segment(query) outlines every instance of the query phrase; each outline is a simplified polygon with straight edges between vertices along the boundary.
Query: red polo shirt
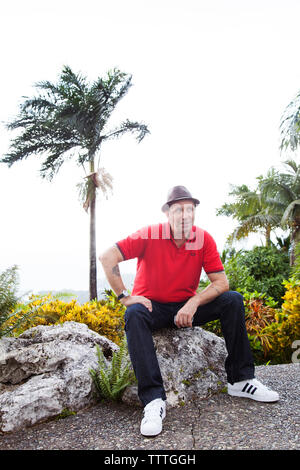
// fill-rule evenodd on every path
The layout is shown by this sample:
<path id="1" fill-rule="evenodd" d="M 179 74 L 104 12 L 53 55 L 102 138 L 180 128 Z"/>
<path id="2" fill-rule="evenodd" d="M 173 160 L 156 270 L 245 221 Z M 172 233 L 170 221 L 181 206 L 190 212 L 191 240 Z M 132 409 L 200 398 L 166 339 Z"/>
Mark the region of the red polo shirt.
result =
<path id="1" fill-rule="evenodd" d="M 163 223 L 142 228 L 116 244 L 125 260 L 138 258 L 136 275 L 132 295 L 141 295 L 153 300 L 164 303 L 184 301 L 196 294 L 202 269 L 208 274 L 214 272 L 219 272 L 224 270 L 215 242 L 209 233 L 199 227 L 193 226 L 190 238 L 184 245 L 178 248 L 175 243 L 168 223 Z"/>

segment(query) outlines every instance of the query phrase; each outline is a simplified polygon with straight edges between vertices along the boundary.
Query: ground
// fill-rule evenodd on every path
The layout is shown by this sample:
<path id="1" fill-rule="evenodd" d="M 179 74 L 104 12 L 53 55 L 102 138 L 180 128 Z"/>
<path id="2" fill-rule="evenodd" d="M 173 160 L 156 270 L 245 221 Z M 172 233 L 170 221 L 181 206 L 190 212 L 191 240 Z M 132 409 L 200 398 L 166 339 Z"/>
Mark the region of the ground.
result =
<path id="1" fill-rule="evenodd" d="M 277 450 L 281 449 L 292 450 L 300 450 L 300 363 L 271 366 L 259 366 L 256 370 L 256 377 L 266 385 L 280 393 L 280 402 L 267 404 L 247 399 L 231 397 L 226 393 L 220 393 L 178 408 L 168 409 L 162 433 L 154 438 L 144 438 L 139 431 L 142 408 L 129 406 L 124 404 L 100 403 L 93 407 L 62 419 L 36 425 L 31 428 L 8 434 L 0 433 L 0 450 L 117 450 L 213 450 L 220 449 L 247 450 Z"/>

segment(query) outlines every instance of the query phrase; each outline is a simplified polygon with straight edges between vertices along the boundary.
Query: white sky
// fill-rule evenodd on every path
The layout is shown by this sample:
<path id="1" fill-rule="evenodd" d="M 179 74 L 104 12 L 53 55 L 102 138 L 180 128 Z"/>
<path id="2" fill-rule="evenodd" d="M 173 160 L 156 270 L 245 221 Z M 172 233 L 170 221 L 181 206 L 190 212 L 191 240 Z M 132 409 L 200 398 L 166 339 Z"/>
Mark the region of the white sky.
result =
<path id="1" fill-rule="evenodd" d="M 139 145 L 132 136 L 110 142 L 102 149 L 101 163 L 113 176 L 114 191 L 109 199 L 99 198 L 97 213 L 97 253 L 146 224 L 165 221 L 160 209 L 165 200 L 168 187 L 179 184 L 186 185 L 195 197 L 200 199 L 196 223 L 214 235 L 220 252 L 234 225 L 228 218 L 216 217 L 216 210 L 227 198 L 230 183 L 254 185 L 256 177 L 285 159 L 279 153 L 279 123 L 283 111 L 300 87 L 299 32 L 300 4 L 299 0 L 95 0 L 54 0 L 50 2 L 35 0 L 5 0 L 0 3 L 1 76 L 0 99 L 0 121 L 5 123 L 16 115 L 21 97 L 35 94 L 34 83 L 41 80 L 56 81 L 64 63 L 77 72 L 81 72 L 92 81 L 114 67 L 133 75 L 133 86 L 116 111 L 112 125 L 126 118 L 146 122 L 152 132 Z M 32 157 L 9 168 L 0 165 L 0 271 L 16 263 L 20 268 L 21 290 L 62 289 L 88 289 L 89 218 L 78 201 L 76 185 L 84 175 L 74 162 L 66 164 L 52 183 L 40 179 L 39 172 L 41 159 Z M 0 153 L 7 153 L 12 135 L 1 125 Z M 121 271 L 133 271 L 134 262 L 122 263 Z M 98 276 L 104 275 L 98 264 Z"/>

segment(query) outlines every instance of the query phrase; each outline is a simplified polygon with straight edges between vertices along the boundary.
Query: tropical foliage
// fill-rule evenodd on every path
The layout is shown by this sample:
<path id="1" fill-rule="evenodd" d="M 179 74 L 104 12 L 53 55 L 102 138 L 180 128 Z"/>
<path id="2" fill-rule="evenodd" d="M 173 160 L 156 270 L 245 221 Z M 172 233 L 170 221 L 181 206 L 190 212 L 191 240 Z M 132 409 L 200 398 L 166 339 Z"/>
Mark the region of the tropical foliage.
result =
<path id="1" fill-rule="evenodd" d="M 254 358 L 256 364 L 269 364 L 287 363 L 291 362 L 293 351 L 292 346 L 294 341 L 300 339 L 300 282 L 292 278 L 288 281 L 284 281 L 285 290 L 284 301 L 281 308 L 278 308 L 277 304 L 272 298 L 258 292 L 244 292 L 245 315 L 247 332 Z M 203 328 L 216 334 L 222 337 L 222 332 L 221 325 L 218 319 L 203 326 Z"/>
<path id="2" fill-rule="evenodd" d="M 290 236 L 291 247 L 290 254 L 290 264 L 293 265 L 295 261 L 295 247 L 300 239 L 300 166 L 293 160 L 289 160 L 284 163 L 284 167 L 281 171 L 271 168 L 266 175 L 257 177 L 257 187 L 251 191 L 246 185 L 236 186 L 232 186 L 229 196 L 234 200 L 224 203 L 217 211 L 217 215 L 229 216 L 238 222 L 237 228 L 232 232 L 228 238 L 229 243 L 248 237 L 249 233 L 263 233 L 268 247 L 271 242 L 271 233 L 275 233 L 276 229 L 286 230 Z"/>
<path id="3" fill-rule="evenodd" d="M 281 305 L 284 292 L 283 280 L 287 278 L 290 274 L 290 270 L 288 253 L 284 250 L 279 250 L 273 244 L 267 247 L 263 246 L 254 247 L 252 250 L 241 250 L 237 251 L 233 250 L 230 257 L 224 263 L 225 272 L 229 281 L 230 289 L 242 292 L 252 292 L 257 291 L 269 297 L 273 297 L 278 304 Z"/>
<path id="4" fill-rule="evenodd" d="M 246 328 L 256 364 L 266 364 L 289 363 L 292 359 L 294 342 L 300 340 L 300 276 L 299 272 L 300 260 L 300 243 L 296 249 L 296 258 L 294 266 L 290 267 L 288 261 L 288 255 L 283 244 L 280 249 L 271 244 L 271 247 L 256 247 L 249 251 L 242 250 L 238 252 L 232 247 L 222 253 L 222 258 L 231 289 L 243 293 L 245 312 Z M 216 320 L 202 327 L 222 337 L 221 322 Z"/>
<path id="5" fill-rule="evenodd" d="M 266 295 L 255 292 L 251 293 L 245 292 L 244 295 L 245 313 L 246 327 L 251 346 L 257 363 L 266 362 L 267 354 L 270 348 L 271 335 L 263 330 L 275 321 L 277 311 L 276 306 L 277 303 L 270 297 L 266 297 Z"/>
<path id="6" fill-rule="evenodd" d="M 36 84 L 37 95 L 31 98 L 25 97 L 20 106 L 19 115 L 7 126 L 9 130 L 16 130 L 21 132 L 12 140 L 10 150 L 0 161 L 10 166 L 32 155 L 40 155 L 43 159 L 40 171 L 42 177 L 52 179 L 66 160 L 73 159 L 79 165 L 83 167 L 85 174 L 84 184 L 80 185 L 81 194 L 84 198 L 84 208 L 90 211 L 90 299 L 97 298 L 97 284 L 95 218 L 96 193 L 98 188 L 105 192 L 112 187 L 111 177 L 100 165 L 100 150 L 105 142 L 128 133 L 134 134 L 140 143 L 149 131 L 145 124 L 127 119 L 115 128 L 107 129 L 112 114 L 121 99 L 126 95 L 132 84 L 132 76 L 124 73 L 117 69 L 108 72 L 105 77 L 97 79 L 90 84 L 82 75 L 74 73 L 69 66 L 64 66 L 57 83 L 43 81 Z"/>
<path id="7" fill-rule="evenodd" d="M 295 246 L 300 240 L 300 166 L 294 160 L 289 160 L 284 163 L 284 171 L 280 171 L 273 168 L 270 170 L 265 178 L 261 178 L 260 185 L 262 193 L 270 202 L 272 204 L 273 210 L 280 214 L 281 218 L 280 222 L 281 227 L 289 231 L 291 244 L 290 257 L 290 264 L 293 265 L 295 261 Z"/>
<path id="8" fill-rule="evenodd" d="M 51 293 L 45 295 L 32 295 L 28 302 L 17 304 L 15 309 L 2 327 L 8 329 L 16 335 L 20 334 L 25 330 L 32 327 L 40 325 L 49 325 L 62 323 L 66 321 L 73 321 L 86 324 L 91 329 L 113 341 L 117 344 L 120 344 L 124 335 L 124 316 L 125 308 L 119 301 L 117 305 L 112 297 L 111 301 L 107 294 L 107 300 L 94 300 L 81 305 L 77 303 L 76 299 L 67 302 L 53 296 Z"/>
<path id="9" fill-rule="evenodd" d="M 280 218 L 279 214 L 275 212 L 267 199 L 264 198 L 258 187 L 253 190 L 249 189 L 247 185 L 235 186 L 231 184 L 231 190 L 228 195 L 233 198 L 233 202 L 224 203 L 217 211 L 217 215 L 231 216 L 238 221 L 238 227 L 229 235 L 228 240 L 230 242 L 247 237 L 251 233 L 262 233 L 265 238 L 265 242 L 266 246 L 270 245 L 271 235 L 271 231 L 280 225 Z"/>

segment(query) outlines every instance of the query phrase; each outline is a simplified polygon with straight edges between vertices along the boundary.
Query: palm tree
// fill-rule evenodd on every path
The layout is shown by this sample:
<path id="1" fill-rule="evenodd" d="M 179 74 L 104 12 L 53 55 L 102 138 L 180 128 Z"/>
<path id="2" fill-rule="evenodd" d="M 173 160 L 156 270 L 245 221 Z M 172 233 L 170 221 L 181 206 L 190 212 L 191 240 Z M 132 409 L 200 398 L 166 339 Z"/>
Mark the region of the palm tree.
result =
<path id="1" fill-rule="evenodd" d="M 271 231 L 278 227 L 280 220 L 279 216 L 274 209 L 274 207 L 271 202 L 264 198 L 259 189 L 259 185 L 255 190 L 250 190 L 247 185 L 236 186 L 232 185 L 229 195 L 234 197 L 234 202 L 224 203 L 217 211 L 217 215 L 231 216 L 238 221 L 238 227 L 228 236 L 228 241 L 239 240 L 247 237 L 251 233 L 263 233 L 266 241 L 266 246 L 269 246 L 271 241 Z"/>
<path id="2" fill-rule="evenodd" d="M 73 157 L 78 164 L 83 166 L 86 176 L 86 181 L 84 186 L 85 200 L 85 209 L 90 209 L 90 299 L 97 298 L 96 240 L 95 235 L 95 219 L 96 197 L 97 187 L 104 191 L 111 186 L 111 177 L 104 170 L 99 167 L 100 159 L 100 150 L 104 142 L 129 132 L 135 134 L 139 143 L 149 131 L 146 125 L 141 123 L 127 120 L 114 129 L 108 130 L 107 125 L 112 113 L 121 99 L 125 96 L 131 85 L 131 75 L 126 74 L 117 69 L 108 72 L 104 78 L 99 78 L 89 85 L 86 78 L 73 72 L 69 66 L 64 66 L 57 84 L 46 81 L 39 82 L 35 85 L 38 91 L 38 95 L 32 98 L 25 97 L 20 106 L 20 111 L 16 119 L 7 125 L 8 130 L 20 129 L 22 133 L 11 141 L 10 151 L 0 161 L 11 166 L 16 162 L 24 159 L 33 154 L 41 155 L 44 159 L 40 169 L 41 177 L 51 180 L 66 160 Z M 98 161 L 96 166 L 96 157 Z"/>
<path id="3" fill-rule="evenodd" d="M 277 211 L 281 216 L 280 222 L 282 227 L 290 231 L 290 240 L 291 244 L 290 249 L 290 265 L 293 266 L 295 261 L 295 248 L 298 242 L 300 242 L 300 166 L 293 160 L 288 160 L 283 163 L 286 167 L 286 172 L 281 172 L 272 168 L 269 171 L 266 178 L 262 179 L 260 187 L 264 197 L 272 201 L 273 207 L 277 207 Z"/>

